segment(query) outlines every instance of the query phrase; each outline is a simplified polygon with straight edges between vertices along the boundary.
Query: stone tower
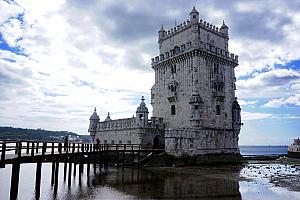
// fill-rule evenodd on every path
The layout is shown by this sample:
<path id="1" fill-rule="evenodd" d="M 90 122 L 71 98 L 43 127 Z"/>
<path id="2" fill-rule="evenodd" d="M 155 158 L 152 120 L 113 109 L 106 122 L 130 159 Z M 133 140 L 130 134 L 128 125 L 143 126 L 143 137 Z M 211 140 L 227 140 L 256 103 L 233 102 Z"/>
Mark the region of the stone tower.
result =
<path id="1" fill-rule="evenodd" d="M 141 102 L 139 107 L 137 108 L 136 113 L 136 122 L 137 126 L 142 127 L 146 127 L 148 122 L 148 108 L 147 108 L 145 103 L 144 100 L 145 100 L 143 95 L 141 101 Z"/>
<path id="2" fill-rule="evenodd" d="M 153 116 L 163 118 L 166 126 L 165 139 L 166 151 L 171 154 L 178 155 L 186 154 L 190 155 L 201 154 L 224 153 L 239 153 L 238 146 L 238 136 L 241 126 L 240 107 L 235 96 L 235 76 L 234 69 L 238 64 L 238 56 L 228 52 L 228 29 L 223 20 L 223 25 L 219 28 L 202 20 L 199 20 L 199 13 L 194 6 L 190 14 L 190 19 L 175 27 L 167 31 L 162 27 L 158 32 L 159 55 L 152 59 L 152 67 L 155 72 L 155 83 L 151 90 L 151 103 L 153 107 Z"/>
<path id="3" fill-rule="evenodd" d="M 91 133 L 90 134 L 93 138 L 94 139 L 96 133 L 97 127 L 97 125 L 100 120 L 99 116 L 97 114 L 96 109 L 95 107 L 93 114 L 91 115 L 89 121 L 90 119 L 89 129 L 87 130 Z"/>

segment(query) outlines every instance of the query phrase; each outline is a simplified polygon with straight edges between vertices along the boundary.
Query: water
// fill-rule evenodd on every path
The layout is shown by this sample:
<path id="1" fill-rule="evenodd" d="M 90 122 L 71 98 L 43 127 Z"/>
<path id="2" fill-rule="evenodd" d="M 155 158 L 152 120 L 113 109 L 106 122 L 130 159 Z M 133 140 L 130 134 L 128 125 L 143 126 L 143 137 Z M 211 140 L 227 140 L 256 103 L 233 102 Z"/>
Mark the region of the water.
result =
<path id="1" fill-rule="evenodd" d="M 280 155 L 287 154 L 288 148 L 288 146 L 239 146 L 241 155 L 246 156 L 264 155 Z"/>
<path id="2" fill-rule="evenodd" d="M 294 200 L 300 200 L 300 165 L 290 165 L 270 163 L 266 164 L 251 164 L 240 166 L 209 166 L 178 168 L 161 168 L 141 170 L 128 168 L 123 171 L 121 169 L 111 168 L 107 171 L 102 171 L 100 174 L 98 167 L 96 175 L 93 172 L 93 168 L 91 168 L 90 176 L 87 176 L 87 170 L 85 165 L 84 172 L 79 180 L 78 167 L 76 176 L 72 175 L 71 186 L 68 188 L 68 180 L 64 181 L 64 164 L 61 163 L 59 169 L 59 183 L 56 195 L 54 189 L 51 185 L 51 163 L 43 163 L 42 168 L 41 190 L 40 199 L 86 200 L 110 199 L 127 200 L 169 199 L 215 199 L 222 200 L 229 199 L 234 200 L 249 199 L 254 200 L 258 199 L 275 200 L 285 199 Z M 36 164 L 22 164 L 20 171 L 20 179 L 18 199 L 23 200 L 35 199 L 35 174 Z M 11 169 L 11 165 L 6 165 L 6 167 L 0 170 L 0 200 L 9 199 Z M 242 147 L 241 152 L 250 153 L 247 155 L 253 155 L 253 152 L 260 152 L 259 149 L 270 154 L 281 154 L 284 148 L 280 148 L 274 147 L 273 151 L 267 147 L 247 148 Z"/>

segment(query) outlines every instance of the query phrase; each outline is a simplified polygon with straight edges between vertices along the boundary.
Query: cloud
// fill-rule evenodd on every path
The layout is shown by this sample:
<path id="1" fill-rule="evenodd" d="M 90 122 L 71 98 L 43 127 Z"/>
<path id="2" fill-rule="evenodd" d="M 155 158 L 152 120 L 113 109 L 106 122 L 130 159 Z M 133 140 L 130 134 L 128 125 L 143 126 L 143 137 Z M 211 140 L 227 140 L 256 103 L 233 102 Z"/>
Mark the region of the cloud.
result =
<path id="1" fill-rule="evenodd" d="M 263 106 L 268 107 L 272 108 L 279 107 L 286 105 L 293 105 L 300 106 L 300 94 L 296 94 L 296 95 L 288 97 L 289 98 L 283 98 L 273 99 L 269 101 Z"/>
<path id="2" fill-rule="evenodd" d="M 240 98 L 273 98 L 287 96 L 296 91 L 291 88 L 296 83 L 300 81 L 300 73 L 298 70 L 288 69 L 275 69 L 269 71 L 258 73 L 253 74 L 253 76 L 247 79 L 243 80 L 239 80 L 236 82 L 238 90 L 237 93 Z"/>
<path id="3" fill-rule="evenodd" d="M 148 1 L 124 1 L 94 0 L 84 1 L 74 0 L 40 1 L 22 0 L 0 2 L 0 88 L 1 92 L 0 101 L 0 123 L 10 125 L 38 128 L 66 129 L 82 133 L 86 133 L 89 115 L 93 112 L 93 107 L 97 106 L 101 118 L 105 117 L 109 110 L 112 114 L 112 118 L 131 117 L 139 103 L 140 96 L 144 95 L 149 106 L 149 97 L 150 89 L 154 82 L 154 74 L 150 65 L 150 57 L 158 55 L 157 32 L 162 24 L 168 29 L 174 26 L 174 22 L 180 23 L 189 18 L 189 13 L 194 3 L 182 0 Z M 297 100 L 288 99 L 299 95 L 299 71 L 295 69 L 285 69 L 285 64 L 300 58 L 299 41 L 298 33 L 300 28 L 299 2 L 293 1 L 233 1 L 229 3 L 224 1 L 208 0 L 196 2 L 196 6 L 202 19 L 219 26 L 224 18 L 230 29 L 229 50 L 239 55 L 240 65 L 236 69 L 238 96 L 246 100 L 240 100 L 241 105 L 249 105 L 256 106 L 257 102 L 246 98 L 267 98 L 267 100 L 280 99 L 278 104 L 284 105 L 288 102 L 297 105 Z M 245 119 L 268 117 L 266 114 L 254 115 L 246 112 Z M 276 68 L 277 64 L 282 64 L 282 68 Z"/>
<path id="4" fill-rule="evenodd" d="M 278 114 L 266 113 L 254 112 L 250 112 L 242 111 L 241 113 L 242 117 L 242 121 L 263 120 L 261 119 L 300 119 L 300 116 L 293 115 L 289 114 Z"/>
<path id="5" fill-rule="evenodd" d="M 238 101 L 241 106 L 252 105 L 254 105 L 258 103 L 257 99 L 256 101 L 249 101 L 241 99 L 238 100 Z"/>

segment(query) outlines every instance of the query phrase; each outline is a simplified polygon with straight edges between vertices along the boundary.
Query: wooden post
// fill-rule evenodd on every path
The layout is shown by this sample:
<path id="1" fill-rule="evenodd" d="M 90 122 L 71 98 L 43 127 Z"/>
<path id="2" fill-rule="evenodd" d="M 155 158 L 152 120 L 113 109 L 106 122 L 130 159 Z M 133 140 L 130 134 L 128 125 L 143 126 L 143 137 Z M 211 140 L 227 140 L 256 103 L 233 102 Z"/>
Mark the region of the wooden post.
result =
<path id="1" fill-rule="evenodd" d="M 13 163 L 11 175 L 11 179 L 10 196 L 10 200 L 16 200 L 18 195 L 19 179 L 20 166 L 20 162 L 18 161 L 14 163 Z"/>
<path id="2" fill-rule="evenodd" d="M 91 175 L 90 174 L 90 153 L 87 158 L 87 176 Z"/>
<path id="3" fill-rule="evenodd" d="M 74 158 L 74 165 L 73 176 L 76 176 L 76 161 L 77 159 L 75 154 L 73 158 Z"/>
<path id="4" fill-rule="evenodd" d="M 4 141 L 2 144 L 2 148 L 1 161 L 3 164 L 3 168 L 5 165 L 5 160 L 6 148 L 6 144 Z"/>
<path id="5" fill-rule="evenodd" d="M 58 150 L 59 154 L 62 154 L 62 143 L 59 143 L 58 146 Z"/>
<path id="6" fill-rule="evenodd" d="M 44 156 L 46 152 L 47 148 L 47 142 L 43 142 L 42 152 L 42 156 Z"/>
<path id="7" fill-rule="evenodd" d="M 36 173 L 36 178 L 35 189 L 35 193 L 36 199 L 39 199 L 40 195 L 41 179 L 41 172 L 42 164 L 42 160 L 38 160 L 37 162 Z"/>
<path id="8" fill-rule="evenodd" d="M 26 154 L 29 154 L 30 146 L 30 142 L 27 142 Z"/>
<path id="9" fill-rule="evenodd" d="M 59 158 L 56 158 L 55 166 L 56 164 L 55 169 L 55 175 L 54 190 L 54 196 L 56 196 L 58 187 L 58 181 L 59 167 Z"/>
<path id="10" fill-rule="evenodd" d="M 131 145 L 132 149 L 131 147 L 132 153 L 132 167 L 134 164 L 134 148 L 133 144 Z"/>
<path id="11" fill-rule="evenodd" d="M 55 180 L 55 158 L 52 158 L 52 166 L 51 179 L 51 185 L 53 185 Z"/>
<path id="12" fill-rule="evenodd" d="M 52 156 L 54 153 L 54 144 L 55 146 L 54 142 L 52 142 L 51 153 Z"/>
<path id="13" fill-rule="evenodd" d="M 138 154 L 137 162 L 138 168 L 139 170 L 139 166 L 140 162 L 139 164 L 140 159 L 140 155 L 141 145 L 139 145 Z"/>
<path id="14" fill-rule="evenodd" d="M 72 160 L 70 156 L 69 158 L 69 165 L 68 178 L 68 185 L 69 189 L 71 185 L 71 181 L 72 167 Z"/>
<path id="15" fill-rule="evenodd" d="M 35 145 L 33 141 L 32 143 L 31 150 L 31 154 L 32 160 L 34 157 L 34 149 Z"/>
<path id="16" fill-rule="evenodd" d="M 126 148 L 126 144 L 124 144 L 123 157 L 123 162 L 122 169 L 124 172 L 125 162 L 125 154 Z"/>
<path id="17" fill-rule="evenodd" d="M 36 151 L 37 154 L 39 151 L 39 142 L 37 142 Z"/>
<path id="18" fill-rule="evenodd" d="M 16 142 L 15 150 L 15 154 L 18 154 L 18 144 L 20 143 Z"/>
<path id="19" fill-rule="evenodd" d="M 117 168 L 119 168 L 119 156 L 118 143 L 116 147 L 117 155 Z"/>
<path id="20" fill-rule="evenodd" d="M 73 155 L 75 151 L 75 143 L 73 143 L 72 151 Z"/>
<path id="21" fill-rule="evenodd" d="M 18 158 L 20 161 L 22 150 L 22 142 L 18 142 Z"/>

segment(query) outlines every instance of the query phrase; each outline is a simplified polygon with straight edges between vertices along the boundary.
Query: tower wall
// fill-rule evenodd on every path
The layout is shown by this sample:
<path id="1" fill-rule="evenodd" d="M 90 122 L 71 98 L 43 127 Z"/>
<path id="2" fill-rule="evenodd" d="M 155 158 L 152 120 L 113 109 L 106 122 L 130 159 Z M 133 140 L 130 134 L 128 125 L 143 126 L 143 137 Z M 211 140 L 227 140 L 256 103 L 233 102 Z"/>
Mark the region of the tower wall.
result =
<path id="1" fill-rule="evenodd" d="M 238 64 L 238 56 L 228 52 L 228 27 L 223 23 L 221 29 L 202 20 L 187 21 L 160 35 L 159 40 L 159 55 L 152 59 L 152 67 L 155 72 L 155 83 L 151 90 L 151 103 L 153 107 L 153 116 L 163 118 L 166 126 L 165 142 L 167 152 L 176 155 L 187 153 L 192 155 L 197 154 L 220 153 L 238 153 L 238 136 L 241 124 L 240 119 L 232 117 L 235 113 L 236 117 L 241 110 L 235 109 L 233 114 L 233 105 L 236 101 L 235 94 L 235 78 L 234 69 Z M 191 151 L 184 145 L 175 151 L 173 150 L 179 140 L 188 141 L 191 139 L 194 144 Z M 194 7 L 190 14 L 191 18 L 197 12 Z M 198 98 L 198 102 L 194 100 Z"/>

